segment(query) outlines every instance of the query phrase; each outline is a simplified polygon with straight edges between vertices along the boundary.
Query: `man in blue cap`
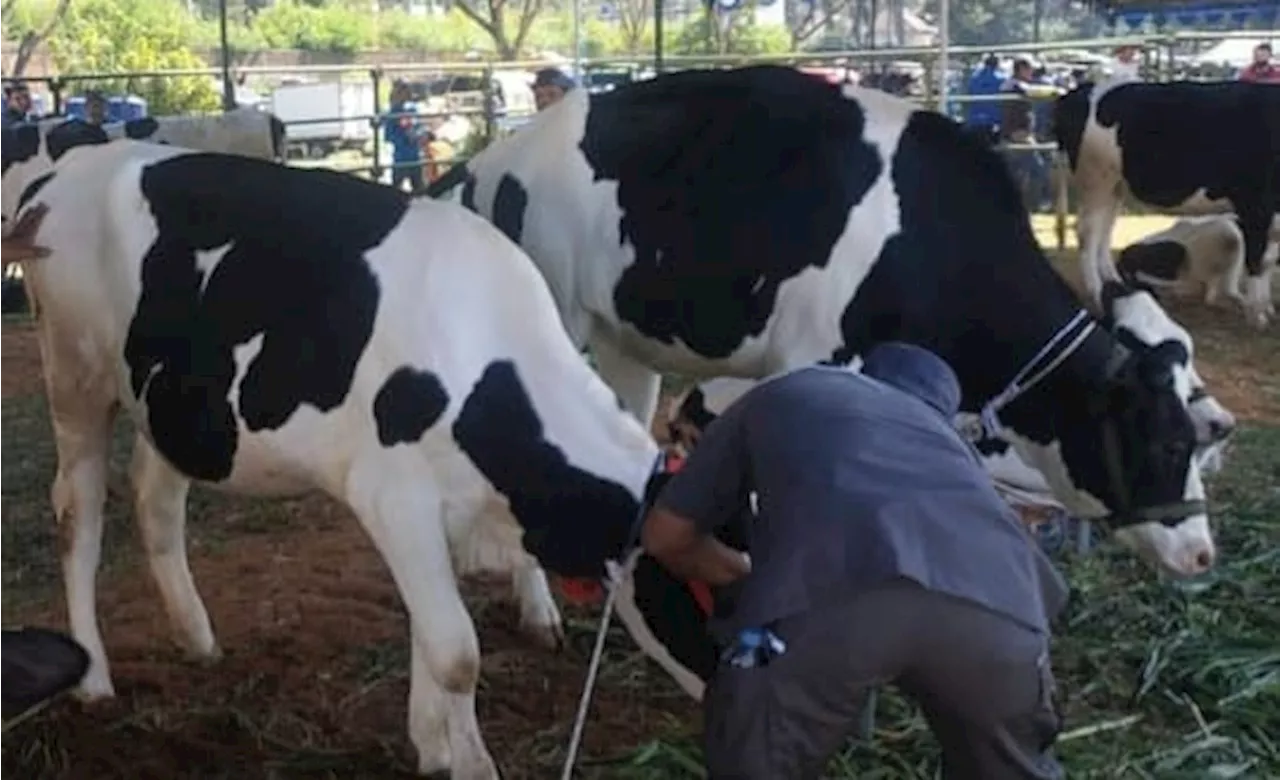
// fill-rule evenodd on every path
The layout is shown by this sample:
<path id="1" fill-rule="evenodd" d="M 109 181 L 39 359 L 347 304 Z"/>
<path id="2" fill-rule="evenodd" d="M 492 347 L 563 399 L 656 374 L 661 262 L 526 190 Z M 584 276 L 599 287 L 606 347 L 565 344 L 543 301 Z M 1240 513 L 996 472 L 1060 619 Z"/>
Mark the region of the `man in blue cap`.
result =
<path id="1" fill-rule="evenodd" d="M 732 591 L 730 608 L 718 604 L 711 628 L 725 652 L 705 695 L 705 760 L 711 780 L 804 780 L 817 777 L 853 729 L 872 688 L 892 682 L 921 706 L 942 748 L 944 779 L 1059 779 L 1063 773 L 1049 751 L 1060 729 L 1048 652 L 1050 619 L 1065 603 L 1066 586 L 997 493 L 977 457 L 951 426 L 962 395 L 956 377 L 944 360 L 918 346 L 890 341 L 867 352 L 861 374 L 836 367 L 806 367 L 754 386 L 708 426 L 686 464 L 661 489 L 641 531 L 644 547 L 677 577 L 717 587 L 717 602 Z M 750 558 L 712 536 L 733 521 L 754 491 L 759 514 L 744 531 Z"/>

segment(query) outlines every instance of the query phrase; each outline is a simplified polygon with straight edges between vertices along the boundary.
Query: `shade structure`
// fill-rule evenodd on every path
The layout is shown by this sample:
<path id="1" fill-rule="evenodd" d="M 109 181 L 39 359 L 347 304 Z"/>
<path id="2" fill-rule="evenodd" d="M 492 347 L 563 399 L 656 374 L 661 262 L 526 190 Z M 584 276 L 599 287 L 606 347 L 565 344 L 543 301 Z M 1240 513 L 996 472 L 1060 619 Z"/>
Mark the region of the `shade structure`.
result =
<path id="1" fill-rule="evenodd" d="M 1104 14 L 1108 22 L 1115 27 L 1135 30 L 1149 24 L 1161 29 L 1183 27 L 1211 27 L 1224 26 L 1237 28 L 1248 23 L 1259 23 L 1270 25 L 1280 23 L 1280 2 L 1273 0 L 1096 0 L 1090 4 L 1096 10 Z"/>

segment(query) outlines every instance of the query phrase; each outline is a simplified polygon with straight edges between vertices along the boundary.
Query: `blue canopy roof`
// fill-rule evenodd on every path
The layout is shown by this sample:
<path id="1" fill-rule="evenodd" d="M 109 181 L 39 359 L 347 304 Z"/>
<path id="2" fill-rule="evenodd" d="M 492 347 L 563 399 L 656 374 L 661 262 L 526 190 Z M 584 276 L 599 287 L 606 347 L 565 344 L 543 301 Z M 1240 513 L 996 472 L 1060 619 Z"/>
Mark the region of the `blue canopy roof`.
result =
<path id="1" fill-rule="evenodd" d="M 1224 25 L 1239 26 L 1255 21 L 1270 24 L 1280 24 L 1280 0 L 1254 0 L 1247 2 L 1232 2 L 1228 0 L 1205 2 L 1178 3 L 1174 2 L 1103 2 L 1097 4 L 1104 7 L 1110 24 L 1118 26 L 1123 24 L 1134 30 L 1149 22 L 1158 27 L 1187 26 L 1213 26 Z"/>

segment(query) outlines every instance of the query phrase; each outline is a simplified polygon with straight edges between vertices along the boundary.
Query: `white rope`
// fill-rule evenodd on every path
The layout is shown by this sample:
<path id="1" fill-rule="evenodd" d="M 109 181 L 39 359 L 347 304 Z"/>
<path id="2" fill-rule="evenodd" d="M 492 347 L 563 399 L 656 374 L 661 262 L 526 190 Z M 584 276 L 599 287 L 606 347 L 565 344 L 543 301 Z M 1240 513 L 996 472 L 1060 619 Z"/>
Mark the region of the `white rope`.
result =
<path id="1" fill-rule="evenodd" d="M 602 657 L 607 633 L 620 584 L 617 580 L 615 571 L 610 567 L 609 585 L 598 630 L 583 689 L 581 694 L 561 775 L 561 780 L 571 780 L 573 770 L 579 750 Z"/>
<path id="2" fill-rule="evenodd" d="M 1082 309 L 1050 339 L 1032 359 L 1028 361 L 1003 390 L 984 405 L 979 413 L 983 431 L 987 437 L 998 437 L 1001 427 L 997 415 L 1002 409 L 1042 381 L 1080 347 L 1096 326 L 1096 322 L 1092 321 L 1088 312 Z M 1027 376 L 1036 365 L 1053 351 L 1058 344 L 1068 338 L 1082 322 L 1087 323 L 1084 328 L 1039 371 L 1028 378 Z"/>

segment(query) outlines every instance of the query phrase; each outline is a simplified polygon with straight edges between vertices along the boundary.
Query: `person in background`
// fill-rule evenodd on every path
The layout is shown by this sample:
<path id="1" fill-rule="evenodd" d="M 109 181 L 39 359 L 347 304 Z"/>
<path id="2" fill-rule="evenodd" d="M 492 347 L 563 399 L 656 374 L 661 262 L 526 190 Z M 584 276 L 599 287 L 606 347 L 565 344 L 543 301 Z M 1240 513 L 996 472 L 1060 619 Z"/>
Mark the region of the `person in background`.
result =
<path id="1" fill-rule="evenodd" d="M 1034 67 L 1030 60 L 1020 57 L 1014 63 L 1012 75 L 1001 86 L 1001 93 L 1017 95 L 1017 99 L 1009 99 L 1001 102 L 1000 139 L 1003 143 L 1027 144 L 1036 142 L 1034 105 L 1028 94 L 1028 86 L 1034 82 Z M 1006 155 L 1011 169 L 1031 210 L 1042 210 L 1049 204 L 1051 192 L 1049 172 L 1041 155 L 1023 150 L 1007 150 Z"/>
<path id="2" fill-rule="evenodd" d="M 1141 76 L 1140 69 L 1142 63 L 1141 48 L 1133 45 L 1118 46 L 1114 51 L 1114 61 L 1112 65 L 1112 71 L 1111 80 L 1115 81 L 1124 80 L 1140 80 Z"/>
<path id="3" fill-rule="evenodd" d="M 561 100 L 568 92 L 573 90 L 576 85 L 575 81 L 558 68 L 550 67 L 539 70 L 536 74 L 533 87 L 536 111 L 540 112 Z"/>
<path id="4" fill-rule="evenodd" d="M 1280 84 L 1280 69 L 1272 61 L 1273 53 L 1271 43 L 1264 42 L 1257 45 L 1253 51 L 1253 62 L 1239 73 L 1239 80 L 1248 82 Z"/>
<path id="5" fill-rule="evenodd" d="M 411 94 L 407 82 L 398 79 L 393 85 L 390 96 L 389 116 L 384 118 L 384 138 L 393 148 L 392 186 L 402 190 L 406 181 L 412 194 L 424 189 L 423 174 L 423 133 L 416 116 L 416 105 L 410 101 Z"/>
<path id="6" fill-rule="evenodd" d="M 676 577 L 713 586 L 716 605 L 709 629 L 724 652 L 704 695 L 704 752 L 708 780 L 808 780 L 816 778 L 856 725 L 871 689 L 891 682 L 919 704 L 942 748 L 943 780 L 1060 780 L 1064 774 L 1050 752 L 1061 728 L 1049 655 L 1050 623 L 1067 603 L 1066 584 L 998 493 L 976 453 L 952 427 L 962 395 L 954 372 L 944 360 L 920 346 L 887 341 L 866 352 L 861 373 L 828 366 L 805 367 L 757 384 L 709 424 L 682 468 L 661 485 L 640 530 L 643 547 Z M 740 524 L 741 508 L 755 492 L 759 509 L 744 533 L 746 554 L 720 542 L 713 533 Z M 731 608 L 720 609 L 725 588 L 733 591 Z"/>
<path id="7" fill-rule="evenodd" d="M 91 124 L 98 125 L 102 125 L 107 121 L 108 109 L 108 101 L 102 93 L 96 90 L 92 90 L 85 93 L 85 121 Z"/>
<path id="8" fill-rule="evenodd" d="M 995 100 L 969 102 L 966 108 L 964 124 L 966 128 L 992 142 L 996 140 L 1001 117 L 1001 104 Z M 1007 78 L 1001 71 L 999 58 L 995 54 L 986 56 L 981 67 L 972 74 L 968 82 L 967 91 L 970 96 L 993 96 L 998 94 Z"/>
<path id="9" fill-rule="evenodd" d="M 23 81 L 15 81 L 5 86 L 5 107 L 3 115 L 3 125 L 7 127 L 12 124 L 24 122 L 31 120 L 32 101 L 28 85 Z"/>

